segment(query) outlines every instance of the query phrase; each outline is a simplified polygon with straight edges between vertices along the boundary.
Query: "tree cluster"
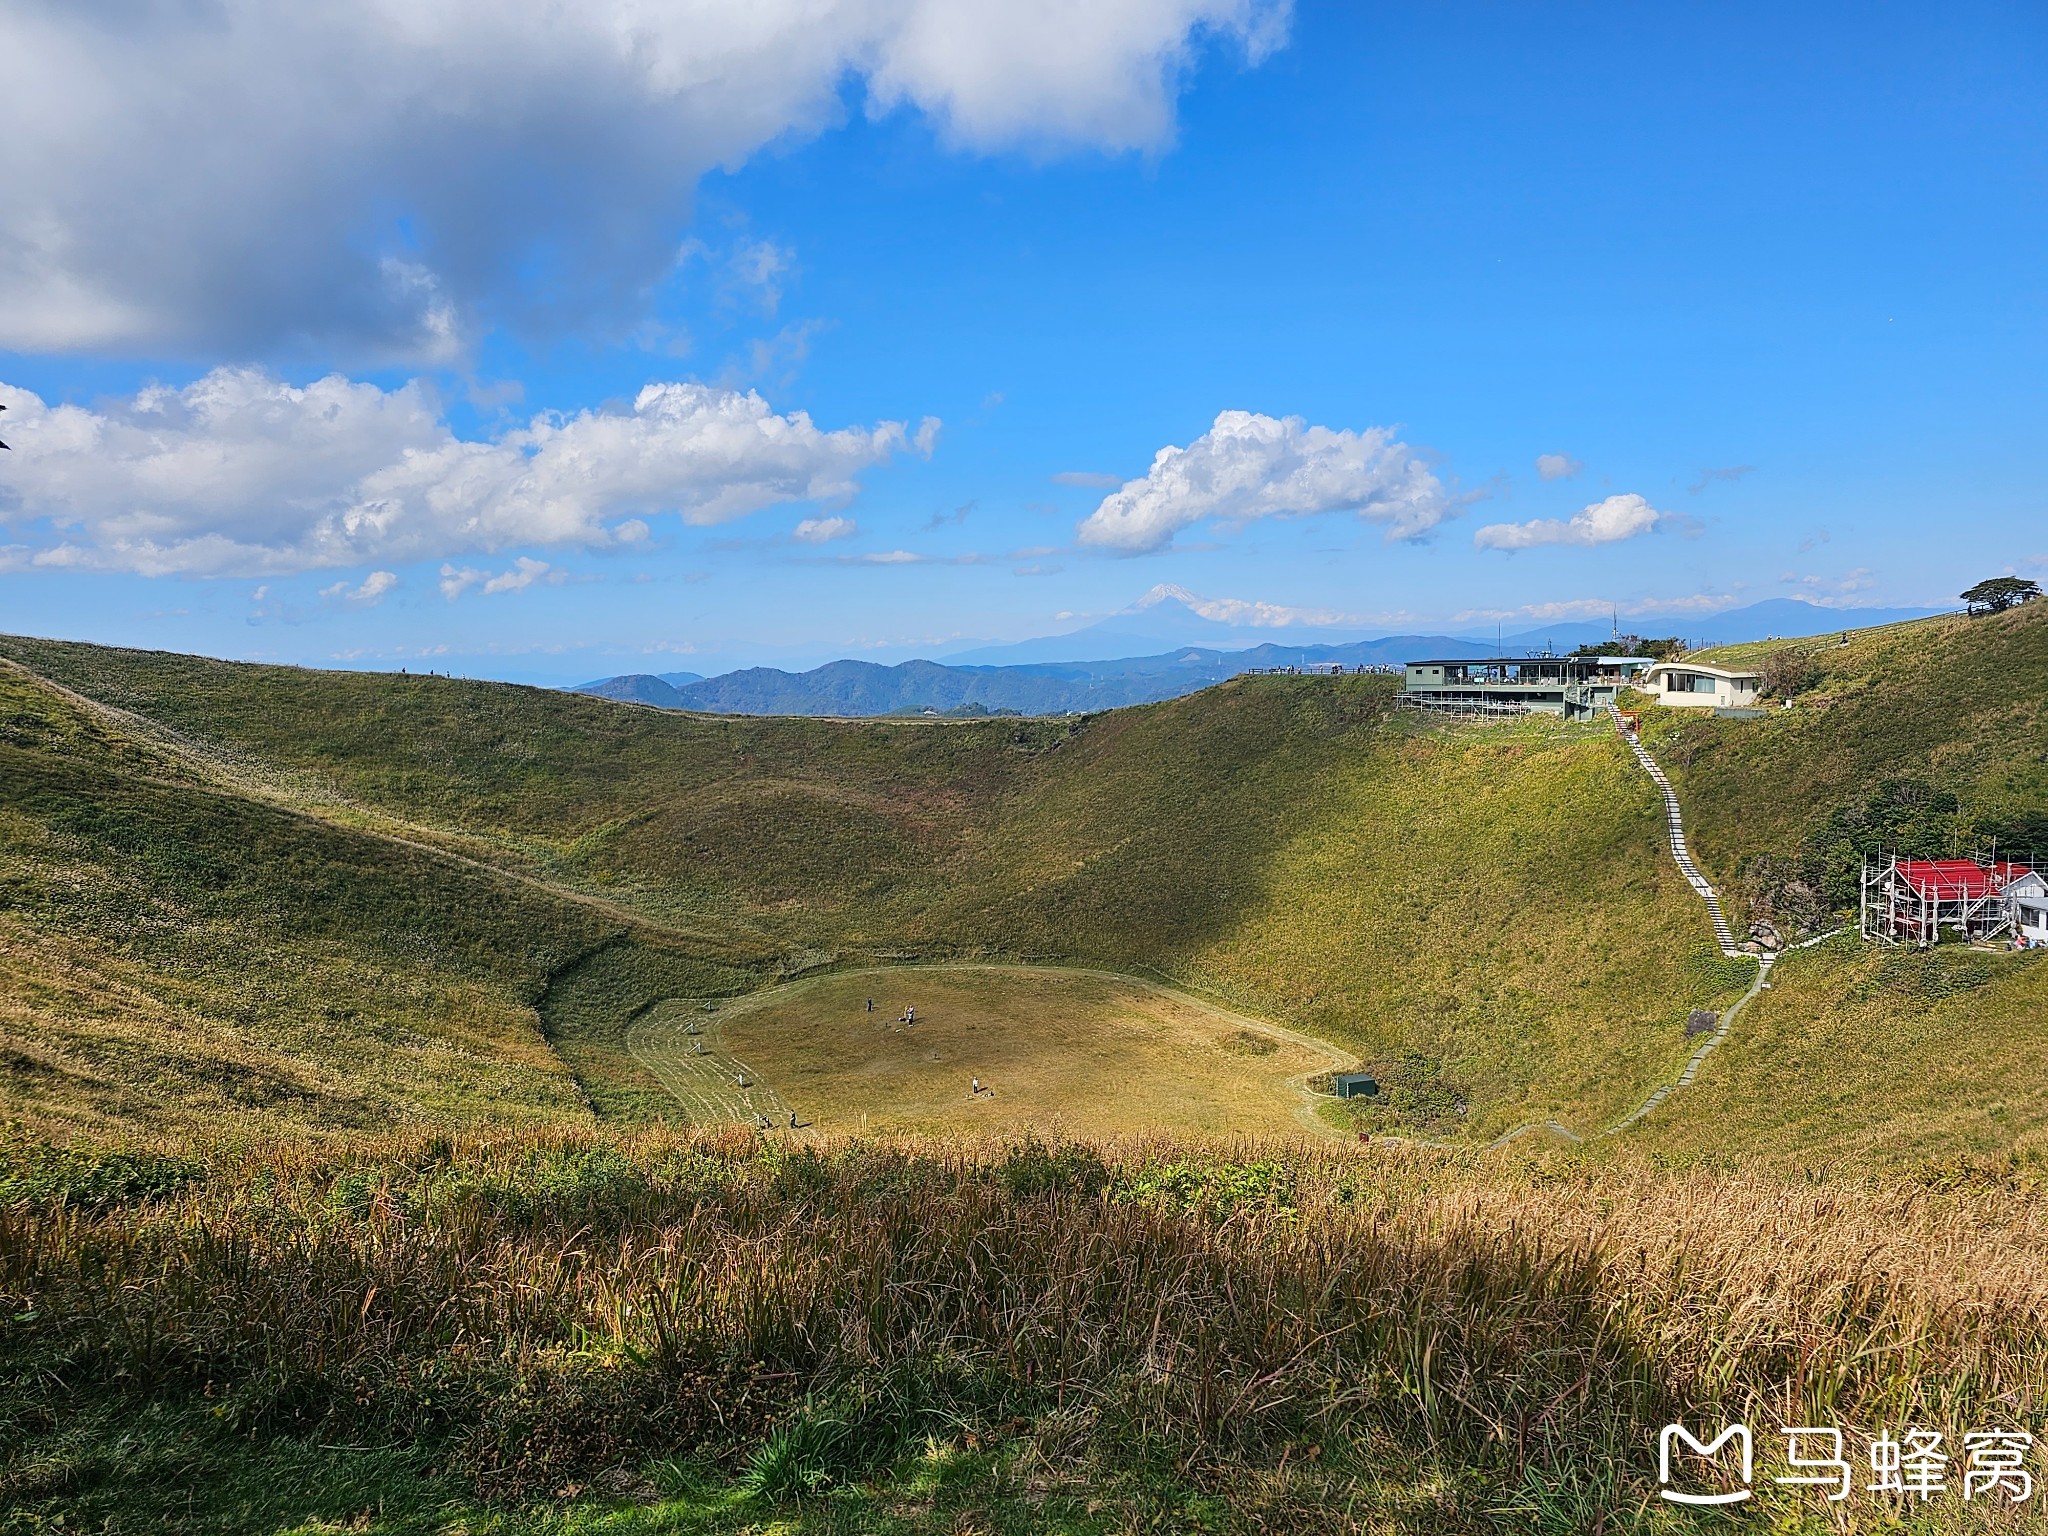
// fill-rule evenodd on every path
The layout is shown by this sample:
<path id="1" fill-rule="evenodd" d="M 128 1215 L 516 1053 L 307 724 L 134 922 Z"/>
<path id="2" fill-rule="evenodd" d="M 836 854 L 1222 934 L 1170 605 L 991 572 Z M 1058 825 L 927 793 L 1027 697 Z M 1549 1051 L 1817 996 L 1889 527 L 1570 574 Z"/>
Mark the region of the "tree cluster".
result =
<path id="1" fill-rule="evenodd" d="M 2034 581 L 2010 576 L 2003 576 L 1982 581 L 1960 594 L 1971 614 L 1995 614 L 2034 600 L 2042 595 L 2040 586 Z"/>
<path id="2" fill-rule="evenodd" d="M 1677 637 L 1647 638 L 1636 635 L 1625 635 L 1609 641 L 1578 646 L 1571 654 L 1575 656 L 1642 656 L 1658 661 L 1673 660 L 1683 655 L 1687 648 L 1683 640 Z"/>
<path id="3" fill-rule="evenodd" d="M 1995 848 L 2000 857 L 2048 856 L 2048 813 L 2027 809 L 1972 814 L 1956 794 L 1914 777 L 1883 780 L 1862 803 L 1837 806 L 1807 833 L 1796 854 L 1760 854 L 1741 873 L 1752 914 L 1798 929 L 1818 928 L 1829 914 L 1855 908 L 1859 880 L 1864 861 L 1881 862 L 1893 856 L 1934 859 L 1980 855 Z"/>

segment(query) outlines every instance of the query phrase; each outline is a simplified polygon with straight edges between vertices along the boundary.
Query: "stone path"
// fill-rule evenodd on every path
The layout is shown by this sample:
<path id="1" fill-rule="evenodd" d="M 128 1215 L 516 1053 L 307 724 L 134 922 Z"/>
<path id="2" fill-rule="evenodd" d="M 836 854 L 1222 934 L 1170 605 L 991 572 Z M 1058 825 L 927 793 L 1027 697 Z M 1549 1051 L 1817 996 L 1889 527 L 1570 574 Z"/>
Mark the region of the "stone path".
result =
<path id="1" fill-rule="evenodd" d="M 1769 989 L 1771 969 L 1781 954 L 1750 955 L 1739 949 L 1715 889 L 1695 864 L 1687 846 L 1679 800 L 1665 773 L 1622 720 L 1612 704 L 1607 709 L 1624 741 L 1657 787 L 1663 800 L 1669 845 L 1678 868 L 1705 906 L 1721 951 L 1726 957 L 1755 960 L 1758 971 L 1747 991 L 1724 1012 L 1707 1038 L 1691 1053 L 1676 1079 L 1657 1087 L 1634 1111 L 1592 1135 L 1595 1140 L 1617 1134 L 1647 1117 L 1674 1092 L 1691 1085 L 1708 1055 L 1726 1040 L 1739 1014 L 1761 991 Z M 1484 1146 L 1487 1152 L 1506 1146 L 1524 1135 L 1545 1130 L 1577 1145 L 1588 1139 L 1555 1121 L 1531 1121 L 1515 1127 Z M 1785 952 L 1818 944 L 1844 930 L 1838 928 L 1787 948 Z M 1418 1141 L 1408 1138 L 1386 1138 L 1446 1149 L 1460 1143 Z"/>
<path id="2" fill-rule="evenodd" d="M 1687 845 L 1679 800 L 1667 776 L 1633 733 L 1628 730 L 1615 706 L 1609 704 L 1608 713 L 1639 763 L 1657 786 L 1663 800 L 1669 844 L 1679 870 L 1704 903 L 1723 954 L 1732 957 L 1741 954 L 1722 908 L 1717 891 L 1701 872 L 1691 857 Z"/>

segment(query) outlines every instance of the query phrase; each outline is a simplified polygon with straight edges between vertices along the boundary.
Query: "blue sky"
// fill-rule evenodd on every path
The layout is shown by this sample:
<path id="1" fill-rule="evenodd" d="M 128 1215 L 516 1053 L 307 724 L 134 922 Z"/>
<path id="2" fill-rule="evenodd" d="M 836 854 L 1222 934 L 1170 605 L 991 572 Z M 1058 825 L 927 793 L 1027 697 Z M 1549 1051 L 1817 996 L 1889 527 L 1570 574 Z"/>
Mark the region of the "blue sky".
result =
<path id="1" fill-rule="evenodd" d="M 331 665 L 429 665 L 535 681 L 860 654 L 886 660 L 1078 626 L 1167 583 L 1267 623 L 1475 629 L 1631 608 L 1694 613 L 1786 594 L 1843 604 L 1938 605 L 1984 574 L 2048 572 L 2048 14 L 2038 6 L 1318 5 L 1198 0 L 1100 0 L 1100 24 L 927 15 L 929 0 L 842 0 L 819 28 L 763 2 L 712 51 L 652 0 L 589 7 L 654 39 L 620 63 L 605 32 L 563 41 L 510 5 L 431 4 L 428 31 L 289 36 L 252 0 L 222 0 L 224 24 L 199 34 L 170 6 L 128 58 L 59 6 L 1 21 L 0 128 L 25 189 L 0 216 L 0 438 L 0 629 Z M 138 151 L 132 70 L 149 69 L 148 121 L 177 148 Z M 337 143 L 323 92 L 369 119 Z M 491 63 L 467 91 L 447 59 Z"/>

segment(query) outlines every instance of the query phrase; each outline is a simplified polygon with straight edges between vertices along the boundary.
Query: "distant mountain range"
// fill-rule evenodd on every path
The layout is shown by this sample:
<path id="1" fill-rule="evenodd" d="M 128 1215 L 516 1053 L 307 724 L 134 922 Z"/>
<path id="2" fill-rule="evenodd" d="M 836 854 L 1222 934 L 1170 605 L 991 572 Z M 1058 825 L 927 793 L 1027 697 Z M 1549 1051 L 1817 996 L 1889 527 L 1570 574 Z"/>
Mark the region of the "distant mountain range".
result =
<path id="1" fill-rule="evenodd" d="M 572 690 L 656 707 L 733 714 L 864 716 L 904 713 L 1045 715 L 1099 710 L 1177 697 L 1250 671 L 1293 665 L 1386 666 L 1428 657 L 1485 654 L 1522 655 L 1607 640 L 1612 625 L 1579 621 L 1495 636 L 1409 635 L 1326 638 L 1328 631 L 1288 629 L 1296 643 L 1276 644 L 1271 627 L 1253 628 L 1205 618 L 1177 593 L 1073 634 L 891 666 L 843 659 L 800 673 L 759 666 L 707 678 L 694 673 L 630 674 L 603 679 Z M 1921 617 L 1931 610 L 1833 609 L 1781 598 L 1706 617 L 1635 616 L 1628 627 L 1642 634 L 1679 634 L 1696 647 L 1776 637 L 1800 637 Z"/>
<path id="2" fill-rule="evenodd" d="M 1443 637 L 1394 637 L 1339 646 L 1263 646 L 1227 652 L 1193 646 L 1147 657 L 1003 666 L 954 666 L 919 659 L 893 666 L 843 659 L 800 674 L 772 668 L 750 668 L 677 686 L 653 675 L 627 675 L 589 684 L 575 691 L 664 707 L 723 713 L 862 716 L 898 713 L 1013 713 L 1039 715 L 1092 711 L 1177 697 L 1247 671 L 1314 662 L 1389 666 L 1422 652 L 1470 644 Z"/>
<path id="3" fill-rule="evenodd" d="M 1261 625 L 1209 617 L 1200 609 L 1215 607 L 1177 588 L 1161 584 L 1124 611 L 1071 633 L 999 645 L 976 645 L 936 657 L 950 666 L 1003 665 L 1157 655 L 1185 645 L 1231 651 L 1273 644 L 1293 646 L 1341 645 L 1387 638 L 1386 633 L 1350 626 Z M 1696 647 L 1778 636 L 1801 637 L 1844 626 L 1865 627 L 1925 616 L 1931 609 L 1832 609 L 1793 599 L 1774 599 L 1712 615 L 1652 612 L 1633 615 L 1621 628 L 1648 636 L 1681 636 Z M 1496 634 L 1491 626 L 1457 631 L 1459 648 L 1499 646 L 1507 655 L 1548 648 L 1563 650 L 1611 638 L 1613 620 L 1591 619 L 1558 622 Z"/>

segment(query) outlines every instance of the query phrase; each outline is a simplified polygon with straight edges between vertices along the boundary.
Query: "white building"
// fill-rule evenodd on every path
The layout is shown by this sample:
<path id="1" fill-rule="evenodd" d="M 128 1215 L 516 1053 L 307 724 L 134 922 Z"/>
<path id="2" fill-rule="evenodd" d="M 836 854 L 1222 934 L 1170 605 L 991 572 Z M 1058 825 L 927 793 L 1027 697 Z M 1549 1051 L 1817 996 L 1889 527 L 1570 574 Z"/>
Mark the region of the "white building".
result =
<path id="1" fill-rule="evenodd" d="M 1677 707 L 1751 708 L 1756 706 L 1760 691 L 1761 679 L 1758 673 L 1728 669 L 1696 661 L 1660 662 L 1649 668 L 1642 686 L 1653 692 L 1661 704 Z"/>
<path id="2" fill-rule="evenodd" d="M 2003 893 L 2013 922 L 2016 936 L 2029 948 L 2048 947 L 2048 880 L 2039 871 L 2028 870 L 2007 880 Z"/>

